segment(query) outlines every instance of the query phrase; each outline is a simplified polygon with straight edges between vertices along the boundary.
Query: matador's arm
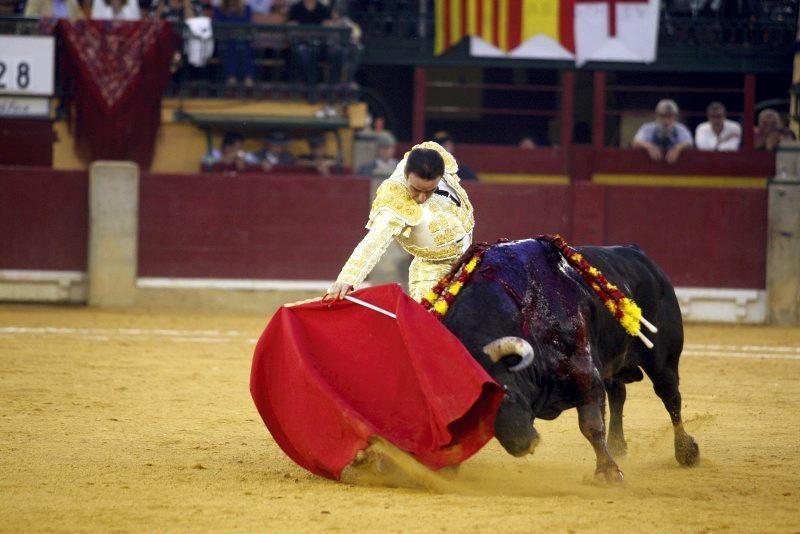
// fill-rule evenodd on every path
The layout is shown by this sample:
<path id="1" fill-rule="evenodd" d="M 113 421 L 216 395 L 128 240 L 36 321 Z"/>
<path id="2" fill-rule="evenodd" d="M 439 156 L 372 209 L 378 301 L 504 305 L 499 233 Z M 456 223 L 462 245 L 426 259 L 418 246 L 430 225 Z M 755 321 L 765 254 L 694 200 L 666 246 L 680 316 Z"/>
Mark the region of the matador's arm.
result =
<path id="1" fill-rule="evenodd" d="M 382 210 L 371 219 L 369 231 L 356 247 L 335 281 L 355 286 L 362 283 L 386 251 L 393 238 L 402 232 L 406 223 L 391 210 Z"/>

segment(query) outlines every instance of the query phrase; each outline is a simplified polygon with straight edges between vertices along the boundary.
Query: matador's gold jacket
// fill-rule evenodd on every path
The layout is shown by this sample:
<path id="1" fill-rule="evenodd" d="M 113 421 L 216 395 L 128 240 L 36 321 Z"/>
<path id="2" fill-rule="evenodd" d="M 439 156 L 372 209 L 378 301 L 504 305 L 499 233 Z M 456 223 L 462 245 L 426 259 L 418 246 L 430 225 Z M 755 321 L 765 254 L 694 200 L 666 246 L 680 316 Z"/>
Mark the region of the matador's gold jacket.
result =
<path id="1" fill-rule="evenodd" d="M 411 196 L 406 184 L 405 171 L 406 154 L 391 176 L 380 185 L 372 205 L 366 227 L 369 231 L 357 246 L 336 280 L 355 286 L 361 283 L 371 271 L 385 252 L 392 240 L 396 239 L 405 250 L 414 256 L 409 269 L 409 282 L 411 297 L 420 301 L 424 295 L 451 267 L 471 243 L 474 224 L 473 208 L 457 177 L 458 166 L 453 156 L 437 143 L 429 141 L 412 147 L 434 149 L 442 155 L 446 169 L 439 189 L 448 189 L 458 197 L 460 207 L 446 196 L 434 194 L 424 203 L 418 204 Z"/>

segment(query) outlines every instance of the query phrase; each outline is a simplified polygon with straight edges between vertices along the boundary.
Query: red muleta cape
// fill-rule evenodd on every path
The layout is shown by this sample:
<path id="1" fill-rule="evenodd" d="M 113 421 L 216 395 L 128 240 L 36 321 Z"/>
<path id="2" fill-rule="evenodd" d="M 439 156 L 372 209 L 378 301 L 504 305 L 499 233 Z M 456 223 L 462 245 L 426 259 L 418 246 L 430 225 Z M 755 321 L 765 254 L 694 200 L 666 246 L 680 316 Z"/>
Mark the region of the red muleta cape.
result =
<path id="1" fill-rule="evenodd" d="M 493 435 L 495 414 L 504 392 L 466 350 L 462 343 L 428 312 L 394 284 L 364 289 L 352 295 L 397 314 L 397 320 L 349 301 L 319 302 L 280 308 L 268 324 L 255 349 L 250 382 L 251 395 L 263 420 L 281 449 L 299 465 L 320 476 L 337 479 L 359 450 L 367 448 L 370 436 L 380 435 L 433 470 L 462 462 L 479 450 Z"/>

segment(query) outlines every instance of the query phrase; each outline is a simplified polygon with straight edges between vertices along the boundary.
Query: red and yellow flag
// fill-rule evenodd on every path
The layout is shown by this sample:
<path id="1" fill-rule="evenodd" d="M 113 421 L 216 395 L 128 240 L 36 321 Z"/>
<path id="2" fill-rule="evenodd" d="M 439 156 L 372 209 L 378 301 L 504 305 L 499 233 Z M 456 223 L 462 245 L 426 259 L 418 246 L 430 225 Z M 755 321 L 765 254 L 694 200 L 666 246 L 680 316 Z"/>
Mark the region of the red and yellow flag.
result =
<path id="1" fill-rule="evenodd" d="M 435 0 L 435 14 L 436 28 L 434 54 L 439 55 L 468 36 L 478 36 L 505 52 L 509 52 L 532 37 L 540 34 L 549 37 L 571 52 L 575 52 L 573 23 L 575 0 Z"/>

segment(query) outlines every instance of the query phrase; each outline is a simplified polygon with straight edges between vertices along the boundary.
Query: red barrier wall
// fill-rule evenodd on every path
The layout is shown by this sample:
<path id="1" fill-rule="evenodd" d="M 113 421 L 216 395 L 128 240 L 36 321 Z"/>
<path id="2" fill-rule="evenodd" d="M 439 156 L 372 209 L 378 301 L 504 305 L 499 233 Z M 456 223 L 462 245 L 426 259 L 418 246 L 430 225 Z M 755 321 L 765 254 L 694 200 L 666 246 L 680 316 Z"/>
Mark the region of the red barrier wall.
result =
<path id="1" fill-rule="evenodd" d="M 0 165 L 26 165 L 48 167 L 52 165 L 53 159 L 53 144 L 56 139 L 53 129 L 53 122 L 48 119 L 34 119 L 0 118 Z"/>
<path id="2" fill-rule="evenodd" d="M 567 240 L 571 239 L 572 213 L 572 194 L 570 186 L 548 185 L 524 185 L 479 183 L 462 181 L 475 210 L 476 225 L 473 238 L 475 242 L 495 242 L 498 238 L 523 239 L 546 233 L 559 233 Z"/>
<path id="3" fill-rule="evenodd" d="M 604 187 L 603 243 L 636 243 L 661 266 L 675 285 L 694 287 L 764 288 L 766 284 L 767 189 L 677 188 L 648 187 Z"/>
<path id="4" fill-rule="evenodd" d="M 139 270 L 141 276 L 306 279 L 329 279 L 334 277 L 361 236 L 368 211 L 368 181 L 357 179 L 308 177 L 242 176 L 205 176 L 150 176 L 143 178 Z M 521 239 L 545 233 L 559 233 L 574 244 L 637 244 L 661 266 L 676 285 L 737 288 L 764 288 L 765 280 L 767 194 L 765 189 L 733 189 L 607 186 L 582 182 L 571 186 L 465 183 L 476 211 L 475 241 L 493 242 L 500 238 Z"/>
<path id="5" fill-rule="evenodd" d="M 589 180 L 593 173 L 605 174 L 719 176 L 770 177 L 775 175 L 775 154 L 768 151 L 711 152 L 692 150 L 683 152 L 678 162 L 671 164 L 664 162 L 653 162 L 644 150 L 634 149 L 595 148 L 590 145 L 574 145 L 565 148 L 553 147 L 542 147 L 531 150 L 510 146 L 476 145 L 458 144 L 456 148 L 456 159 L 468 165 L 474 172 L 503 173 L 569 175 L 573 181 Z M 399 143 L 398 154 L 402 154 L 411 148 L 411 144 Z"/>
<path id="6" fill-rule="evenodd" d="M 84 171 L 55 171 L 51 169 L 31 167 L 0 167 L 0 269 L 15 270 L 52 270 L 85 271 L 87 267 L 88 211 L 88 173 Z"/>
<path id="7" fill-rule="evenodd" d="M 661 266 L 675 285 L 691 287 L 765 288 L 766 273 L 767 189 L 741 189 L 607 186 L 583 182 L 568 186 L 523 186 L 467 183 L 466 187 L 475 206 L 476 222 L 475 240 L 493 242 L 502 237 L 518 239 L 549 233 L 559 233 L 571 244 L 636 244 Z"/>
<path id="8" fill-rule="evenodd" d="M 285 177 L 273 175 L 165 175 L 143 174 L 141 182 L 139 252 L 139 277 L 202 277 L 258 279 L 333 279 L 365 231 L 364 226 L 369 208 L 369 180 L 356 178 L 293 175 Z"/>
<path id="9" fill-rule="evenodd" d="M 140 276 L 263 279 L 333 279 L 363 233 L 369 206 L 369 181 L 359 178 L 306 175 L 142 175 L 141 186 L 138 272 Z M 500 238 L 521 239 L 545 233 L 559 233 L 573 244 L 639 244 L 664 270 L 677 286 L 764 289 L 766 272 L 767 189 L 613 186 L 582 181 L 567 185 L 526 185 L 465 183 L 476 210 L 475 240 L 492 242 Z M 87 259 L 87 173 L 25 168 L 0 168 L 0 269 L 85 270 Z"/>
<path id="10" fill-rule="evenodd" d="M 456 148 L 456 158 L 459 163 L 463 163 L 476 172 L 535 174 L 558 174 L 565 175 L 569 174 L 570 150 L 554 147 L 543 147 L 532 150 L 511 146 L 458 144 Z M 414 145 L 408 143 L 397 143 L 397 154 L 399 158 Z"/>
<path id="11" fill-rule="evenodd" d="M 592 150 L 592 169 L 594 173 L 675 175 L 772 177 L 775 172 L 775 153 L 767 151 L 710 152 L 693 150 L 684 151 L 675 165 L 660 161 L 656 162 L 652 161 L 644 150 L 630 149 L 614 149 L 606 148 Z"/>
<path id="12" fill-rule="evenodd" d="M 510 173 L 568 174 L 567 151 L 559 148 L 552 148 L 548 147 L 532 150 L 509 146 L 475 145 L 458 145 L 457 150 L 458 155 L 457 160 L 464 163 L 475 172 Z"/>

